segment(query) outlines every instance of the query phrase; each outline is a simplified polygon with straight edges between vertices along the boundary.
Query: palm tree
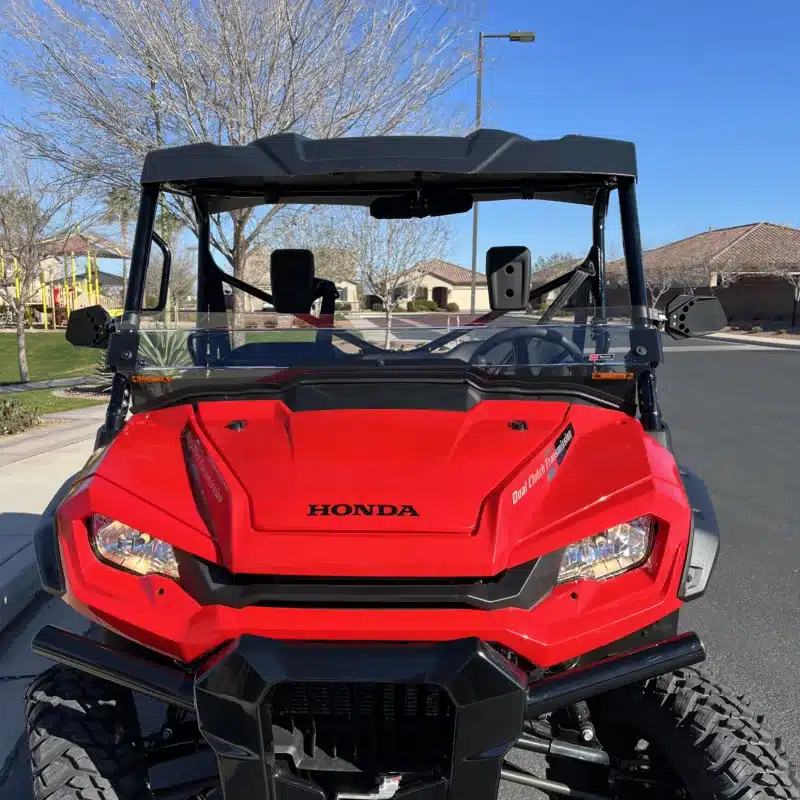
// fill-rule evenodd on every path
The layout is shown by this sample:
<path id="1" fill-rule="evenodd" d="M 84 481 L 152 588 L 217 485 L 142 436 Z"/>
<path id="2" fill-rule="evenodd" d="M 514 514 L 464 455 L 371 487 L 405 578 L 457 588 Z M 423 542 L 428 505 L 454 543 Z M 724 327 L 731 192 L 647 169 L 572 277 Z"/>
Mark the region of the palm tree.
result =
<path id="1" fill-rule="evenodd" d="M 128 263 L 127 259 L 128 243 L 128 233 L 137 211 L 137 198 L 134 192 L 128 187 L 116 187 L 111 189 L 105 199 L 105 210 L 103 216 L 103 221 L 110 224 L 118 224 L 124 252 L 122 259 L 122 295 L 123 303 L 127 284 L 127 275 Z"/>

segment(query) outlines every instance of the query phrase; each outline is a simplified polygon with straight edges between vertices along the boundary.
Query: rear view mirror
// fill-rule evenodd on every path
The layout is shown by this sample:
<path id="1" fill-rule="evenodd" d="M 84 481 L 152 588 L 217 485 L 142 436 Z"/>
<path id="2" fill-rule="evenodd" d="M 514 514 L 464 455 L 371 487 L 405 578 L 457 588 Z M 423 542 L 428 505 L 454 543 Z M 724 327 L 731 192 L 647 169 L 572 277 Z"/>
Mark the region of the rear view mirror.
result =
<path id="1" fill-rule="evenodd" d="M 672 337 L 677 339 L 703 335 L 719 331 L 727 325 L 727 317 L 718 298 L 711 296 L 702 296 L 680 295 L 668 303 L 666 309 L 666 330 Z"/>
<path id="2" fill-rule="evenodd" d="M 72 346 L 104 349 L 107 345 L 112 329 L 112 318 L 102 306 L 97 305 L 74 310 L 69 315 L 66 332 L 66 339 Z"/>
<path id="3" fill-rule="evenodd" d="M 498 311 L 522 311 L 527 308 L 530 282 L 531 266 L 530 250 L 521 246 L 491 247 L 487 252 L 486 265 L 490 309 Z"/>
<path id="4" fill-rule="evenodd" d="M 434 191 L 428 190 L 419 197 L 413 193 L 396 196 L 380 197 L 372 201 L 370 208 L 371 216 L 376 219 L 410 219 L 443 216 L 464 213 L 472 209 L 473 205 L 473 199 L 471 193 L 458 191 Z"/>

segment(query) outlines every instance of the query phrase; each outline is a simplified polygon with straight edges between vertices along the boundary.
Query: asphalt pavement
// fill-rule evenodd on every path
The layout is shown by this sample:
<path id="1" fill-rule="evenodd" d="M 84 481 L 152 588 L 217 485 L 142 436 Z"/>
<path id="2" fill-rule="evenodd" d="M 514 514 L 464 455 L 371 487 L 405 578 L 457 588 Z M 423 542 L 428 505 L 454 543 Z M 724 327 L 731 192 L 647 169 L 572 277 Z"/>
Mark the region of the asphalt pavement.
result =
<path id="1" fill-rule="evenodd" d="M 708 341 L 670 342 L 660 377 L 660 395 L 665 418 L 671 427 L 678 459 L 698 472 L 710 487 L 723 535 L 721 556 L 707 594 L 682 610 L 682 628 L 699 632 L 708 648 L 710 666 L 734 688 L 748 693 L 756 709 L 766 715 L 769 727 L 782 736 L 791 758 L 800 764 L 800 539 L 797 534 L 800 454 L 800 351 Z M 30 798 L 25 749 L 12 746 L 21 732 L 21 699 L 28 676 L 41 668 L 42 662 L 28 654 L 31 633 L 47 622 L 79 628 L 85 623 L 58 601 L 31 608 L 14 629 L 6 632 L 0 644 L 0 706 L 7 710 L 0 733 L 0 798 Z M 528 800 L 542 796 L 521 786 L 503 784 L 502 800 Z M 536 762 L 525 758 L 521 762 L 536 769 Z"/>

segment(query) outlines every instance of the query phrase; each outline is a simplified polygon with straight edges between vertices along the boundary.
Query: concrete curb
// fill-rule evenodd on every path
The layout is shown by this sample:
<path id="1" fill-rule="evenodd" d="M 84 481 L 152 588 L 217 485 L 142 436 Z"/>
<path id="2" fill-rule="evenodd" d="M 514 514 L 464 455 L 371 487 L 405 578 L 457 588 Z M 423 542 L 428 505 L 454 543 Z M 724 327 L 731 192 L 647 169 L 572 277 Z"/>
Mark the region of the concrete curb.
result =
<path id="1" fill-rule="evenodd" d="M 34 546 L 32 540 L 13 556 L 0 565 L 0 635 L 26 609 L 43 590 L 36 561 Z"/>
<path id="2" fill-rule="evenodd" d="M 724 333 L 716 333 L 703 338 L 713 339 L 717 341 L 733 343 L 749 344 L 772 347 L 779 349 L 785 349 L 800 350 L 800 340 L 795 341 L 783 340 L 776 340 L 770 337 L 728 335 Z"/>
<path id="3" fill-rule="evenodd" d="M 12 394 L 36 390 L 53 388 L 52 389 L 73 387 L 91 383 L 98 383 L 97 379 L 90 376 L 81 377 L 35 381 L 25 383 L 0 385 L 0 394 Z"/>

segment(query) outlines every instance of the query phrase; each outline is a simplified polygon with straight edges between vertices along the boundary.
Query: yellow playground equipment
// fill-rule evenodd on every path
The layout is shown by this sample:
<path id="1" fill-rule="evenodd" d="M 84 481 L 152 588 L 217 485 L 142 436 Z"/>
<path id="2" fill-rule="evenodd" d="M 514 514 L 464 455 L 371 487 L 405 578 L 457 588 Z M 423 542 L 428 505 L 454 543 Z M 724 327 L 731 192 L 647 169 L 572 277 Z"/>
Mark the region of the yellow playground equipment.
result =
<path id="1" fill-rule="evenodd" d="M 118 296 L 110 297 L 102 293 L 99 259 L 110 259 L 121 260 L 129 256 L 121 247 L 110 241 L 99 237 L 76 233 L 64 239 L 53 241 L 47 261 L 43 263 L 43 268 L 39 277 L 40 285 L 39 297 L 31 299 L 30 304 L 35 310 L 40 312 L 44 329 L 65 325 L 70 312 L 76 308 L 102 304 L 113 317 L 121 313 L 122 295 L 123 288 L 120 281 Z M 80 269 L 79 260 L 83 260 L 83 270 Z"/>

